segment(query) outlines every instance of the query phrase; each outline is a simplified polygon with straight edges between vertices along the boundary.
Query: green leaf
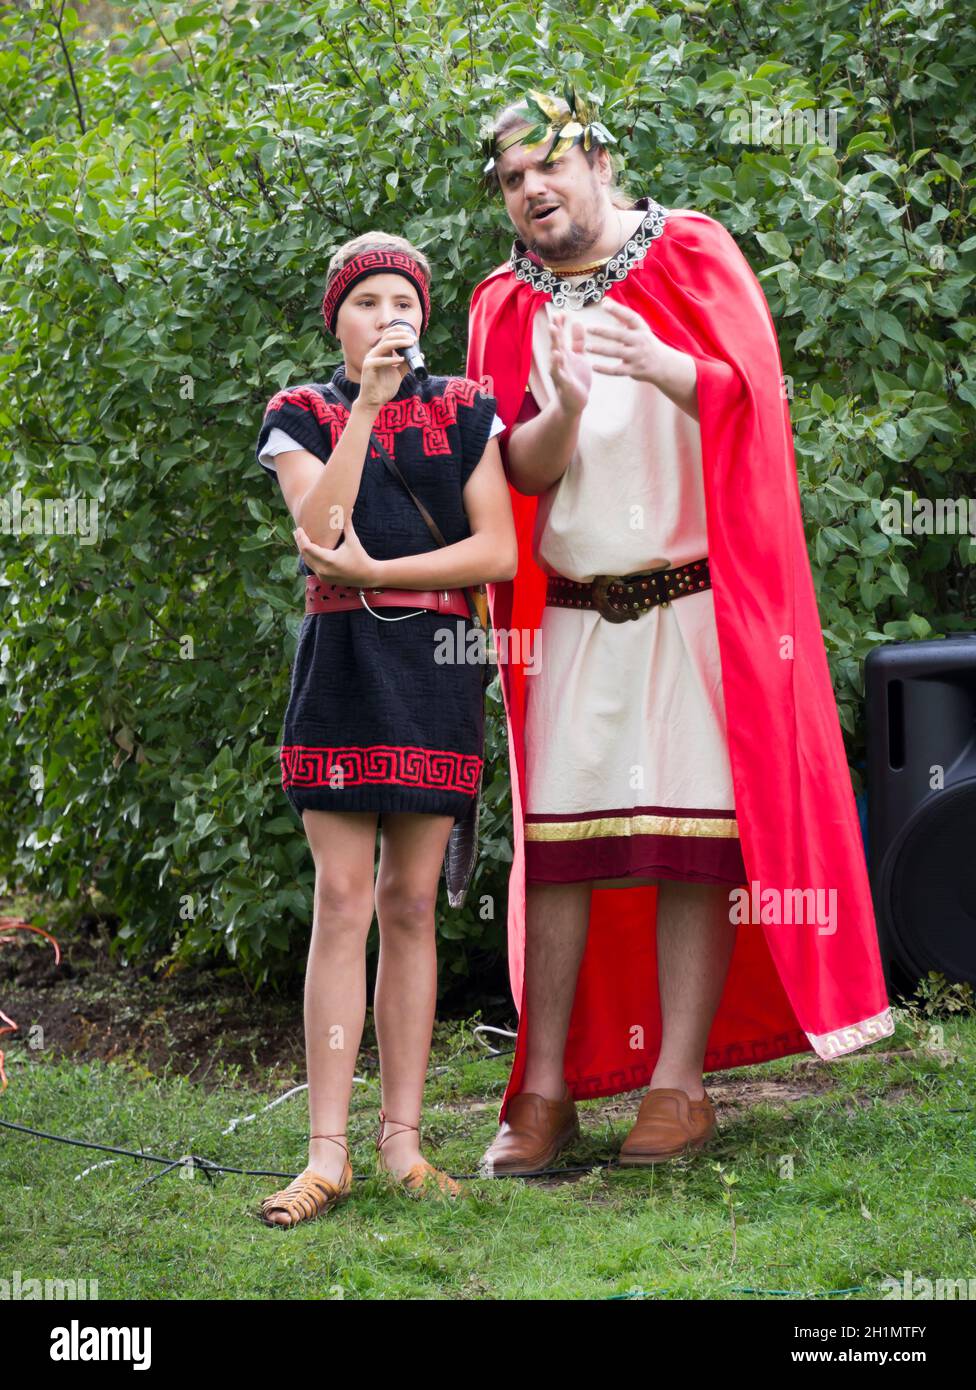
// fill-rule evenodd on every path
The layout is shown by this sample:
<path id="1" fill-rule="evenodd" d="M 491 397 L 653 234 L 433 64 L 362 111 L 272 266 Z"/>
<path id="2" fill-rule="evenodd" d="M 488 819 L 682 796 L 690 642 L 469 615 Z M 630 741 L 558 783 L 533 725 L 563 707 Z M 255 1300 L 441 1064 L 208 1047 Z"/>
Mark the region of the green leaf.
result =
<path id="1" fill-rule="evenodd" d="M 842 281 L 846 279 L 846 274 L 842 266 L 830 259 L 825 259 L 816 269 L 815 274 L 821 278 L 832 281 Z"/>
<path id="2" fill-rule="evenodd" d="M 876 320 L 879 332 L 908 348 L 908 342 L 901 322 L 890 312 L 879 309 L 876 313 Z"/>
<path id="3" fill-rule="evenodd" d="M 248 394 L 247 387 L 240 381 L 234 378 L 229 378 L 218 384 L 209 397 L 210 405 L 222 404 L 234 400 L 240 400 Z"/>
<path id="4" fill-rule="evenodd" d="M 763 249 L 780 260 L 787 260 L 791 254 L 791 249 L 789 241 L 781 232 L 773 231 L 769 232 L 756 232 L 756 238 Z"/>
<path id="5" fill-rule="evenodd" d="M 861 501 L 868 500 L 867 495 L 862 488 L 847 480 L 838 476 L 832 476 L 825 481 L 825 488 L 848 501 Z"/>
<path id="6" fill-rule="evenodd" d="M 183 38 L 209 25 L 212 19 L 207 15 L 186 15 L 176 19 L 173 27 L 177 37 Z"/>
<path id="7" fill-rule="evenodd" d="M 845 148 L 848 154 L 860 153 L 866 150 L 874 152 L 883 153 L 888 149 L 888 144 L 882 135 L 877 131 L 861 132 L 852 137 Z"/>
<path id="8" fill-rule="evenodd" d="M 962 177 L 962 169 L 960 164 L 954 159 L 944 154 L 936 152 L 933 157 L 939 165 L 957 181 L 961 181 Z"/>

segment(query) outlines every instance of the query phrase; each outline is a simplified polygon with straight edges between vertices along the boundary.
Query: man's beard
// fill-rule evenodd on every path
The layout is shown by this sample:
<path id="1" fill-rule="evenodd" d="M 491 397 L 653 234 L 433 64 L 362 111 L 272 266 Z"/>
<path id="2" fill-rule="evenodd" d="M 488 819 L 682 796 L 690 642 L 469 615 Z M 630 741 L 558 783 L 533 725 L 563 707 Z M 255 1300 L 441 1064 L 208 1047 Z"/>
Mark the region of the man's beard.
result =
<path id="1" fill-rule="evenodd" d="M 556 239 L 541 243 L 534 238 L 526 242 L 527 250 L 550 264 L 567 261 L 572 262 L 580 259 L 598 242 L 603 230 L 599 215 L 599 204 L 595 202 L 592 206 L 592 217 L 585 222 L 579 222 L 570 218 L 567 231 Z"/>

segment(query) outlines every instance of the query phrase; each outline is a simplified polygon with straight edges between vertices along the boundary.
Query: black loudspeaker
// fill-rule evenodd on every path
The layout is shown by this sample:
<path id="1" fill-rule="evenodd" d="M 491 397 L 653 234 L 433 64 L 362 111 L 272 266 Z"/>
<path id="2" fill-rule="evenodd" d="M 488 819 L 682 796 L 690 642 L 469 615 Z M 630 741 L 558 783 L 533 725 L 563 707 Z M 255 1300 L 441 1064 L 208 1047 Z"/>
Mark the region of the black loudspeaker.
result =
<path id="1" fill-rule="evenodd" d="M 976 638 L 975 634 L 950 639 L 894 643 L 873 649 L 865 660 L 869 867 L 883 967 L 889 993 L 911 994 L 929 971 L 940 971 L 949 981 L 976 984 Z"/>

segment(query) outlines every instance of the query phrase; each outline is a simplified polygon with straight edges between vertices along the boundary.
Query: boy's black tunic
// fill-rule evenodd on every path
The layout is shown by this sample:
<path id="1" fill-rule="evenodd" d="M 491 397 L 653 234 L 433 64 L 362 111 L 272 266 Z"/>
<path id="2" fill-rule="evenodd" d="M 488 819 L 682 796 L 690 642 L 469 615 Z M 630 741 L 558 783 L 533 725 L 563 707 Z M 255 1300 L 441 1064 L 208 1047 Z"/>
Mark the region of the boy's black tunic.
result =
<path id="1" fill-rule="evenodd" d="M 461 817 L 477 792 L 483 753 L 483 664 L 461 660 L 457 635 L 470 633 L 470 619 L 428 611 L 390 623 L 363 609 L 305 615 L 296 651 L 280 749 L 283 788 L 294 810 L 421 812 Z M 483 455 L 495 414 L 495 399 L 467 378 L 431 376 L 422 382 L 408 372 L 394 397 L 379 410 L 373 429 L 451 545 L 471 535 L 462 500 L 463 488 Z M 370 445 L 353 511 L 355 529 L 367 553 L 378 559 L 392 559 L 439 549 L 417 507 Z M 326 463 L 348 420 L 348 411 L 306 385 L 280 391 L 268 402 L 256 448 L 259 456 L 272 429 L 277 426 Z M 353 401 L 361 388 L 339 366 L 331 379 Z M 451 660 L 438 663 L 434 654 L 445 649 L 444 631 L 452 633 Z M 413 611 L 370 604 L 387 619 Z M 300 559 L 300 574 L 311 573 Z M 296 598 L 304 607 L 304 588 Z"/>

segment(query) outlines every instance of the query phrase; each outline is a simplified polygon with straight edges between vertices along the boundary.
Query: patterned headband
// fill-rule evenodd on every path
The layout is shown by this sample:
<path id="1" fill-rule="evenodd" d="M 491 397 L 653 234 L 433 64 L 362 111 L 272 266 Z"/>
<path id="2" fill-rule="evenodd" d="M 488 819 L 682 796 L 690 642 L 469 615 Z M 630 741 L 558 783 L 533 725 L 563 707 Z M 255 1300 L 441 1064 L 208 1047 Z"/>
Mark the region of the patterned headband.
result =
<path id="1" fill-rule="evenodd" d="M 369 276 L 386 272 L 401 274 L 414 284 L 421 302 L 422 312 L 421 336 L 426 329 L 430 316 L 430 299 L 426 280 L 417 262 L 403 251 L 378 249 L 363 252 L 352 259 L 340 270 L 328 286 L 322 301 L 322 311 L 326 327 L 334 336 L 339 307 L 346 296 L 359 281 Z"/>

